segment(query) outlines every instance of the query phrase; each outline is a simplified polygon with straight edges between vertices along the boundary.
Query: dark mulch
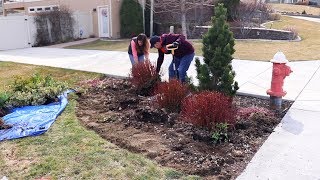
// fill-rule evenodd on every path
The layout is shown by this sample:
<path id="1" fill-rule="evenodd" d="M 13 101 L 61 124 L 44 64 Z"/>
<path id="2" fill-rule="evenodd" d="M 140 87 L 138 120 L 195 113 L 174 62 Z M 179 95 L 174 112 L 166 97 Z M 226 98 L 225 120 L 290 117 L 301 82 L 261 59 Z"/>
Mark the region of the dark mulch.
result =
<path id="1" fill-rule="evenodd" d="M 214 144 L 211 139 L 210 131 L 204 128 L 198 128 L 180 121 L 178 115 L 173 113 L 169 114 L 162 109 L 156 109 L 150 97 L 137 96 L 131 88 L 131 84 L 127 80 L 111 78 L 105 78 L 102 86 L 90 88 L 85 94 L 80 95 L 79 102 L 77 108 L 77 116 L 87 128 L 92 129 L 104 138 L 113 143 L 132 152 L 140 153 L 164 166 L 171 167 L 188 174 L 195 174 L 203 177 L 207 179 L 235 179 L 244 169 L 248 163 L 282 118 L 284 112 L 278 115 L 274 118 L 259 117 L 254 121 L 246 119 L 242 119 L 238 120 L 234 127 L 233 131 L 229 132 L 229 142 L 220 144 Z M 253 106 L 264 107 L 269 107 L 269 101 L 264 99 L 255 98 L 243 96 L 236 96 L 233 103 L 238 107 L 249 107 Z M 291 102 L 285 102 L 283 107 L 288 108 L 291 104 Z"/>
<path id="2" fill-rule="evenodd" d="M 5 124 L 0 115 L 0 130 L 7 129 L 11 128 L 13 126 L 7 125 Z"/>

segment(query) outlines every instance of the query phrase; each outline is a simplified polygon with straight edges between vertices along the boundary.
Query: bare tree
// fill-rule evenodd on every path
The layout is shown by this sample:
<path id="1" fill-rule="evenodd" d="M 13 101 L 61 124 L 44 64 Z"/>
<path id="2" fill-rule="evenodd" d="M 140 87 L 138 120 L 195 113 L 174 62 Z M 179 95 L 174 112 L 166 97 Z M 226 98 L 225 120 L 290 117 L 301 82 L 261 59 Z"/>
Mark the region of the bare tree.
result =
<path id="1" fill-rule="evenodd" d="M 271 10 L 270 11 L 270 6 L 260 1 L 261 2 L 247 3 L 240 3 L 235 9 L 232 14 L 232 19 L 233 17 L 234 22 L 236 22 L 238 27 L 240 28 L 240 32 L 242 36 L 242 38 L 246 38 L 248 34 L 249 34 L 253 27 L 260 27 L 260 24 L 266 21 L 268 17 Z"/>
<path id="2" fill-rule="evenodd" d="M 260 1 L 257 8 L 260 13 L 259 20 L 260 20 L 260 24 L 261 24 L 267 21 L 269 17 L 270 13 L 272 13 L 274 11 L 271 5 L 266 3 L 264 3 L 260 0 Z"/>
<path id="3" fill-rule="evenodd" d="M 208 6 L 210 7 L 214 6 L 213 4 L 214 0 L 154 0 L 154 13 L 156 14 L 169 13 L 173 15 L 171 16 L 177 16 L 181 17 L 180 21 L 181 21 L 182 32 L 186 37 L 187 35 L 187 14 L 188 12 L 197 8 L 203 9 L 204 6 Z M 150 7 L 150 3 L 145 6 Z"/>
<path id="4" fill-rule="evenodd" d="M 252 21 L 252 20 L 257 9 L 256 7 L 257 7 L 255 3 L 240 3 L 232 14 L 232 16 L 237 25 L 240 29 L 240 30 L 242 37 L 242 38 L 246 38 L 247 36 L 250 32 L 254 25 L 254 24 Z"/>

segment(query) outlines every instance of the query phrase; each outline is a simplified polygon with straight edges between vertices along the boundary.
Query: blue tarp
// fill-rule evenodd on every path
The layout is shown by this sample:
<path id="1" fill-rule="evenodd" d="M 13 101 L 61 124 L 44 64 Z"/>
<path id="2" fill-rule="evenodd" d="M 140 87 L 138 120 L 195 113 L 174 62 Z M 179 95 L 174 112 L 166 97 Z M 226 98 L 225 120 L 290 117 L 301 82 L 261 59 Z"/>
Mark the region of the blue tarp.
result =
<path id="1" fill-rule="evenodd" d="M 7 115 L 2 118 L 6 124 L 14 126 L 9 129 L 4 130 L 0 130 L 0 141 L 19 138 L 30 136 L 35 136 L 40 135 L 46 132 L 65 108 L 68 102 L 67 97 L 68 93 L 73 91 L 67 91 L 58 97 L 59 101 L 47 105 L 33 106 L 27 106 L 13 109 L 11 113 Z"/>

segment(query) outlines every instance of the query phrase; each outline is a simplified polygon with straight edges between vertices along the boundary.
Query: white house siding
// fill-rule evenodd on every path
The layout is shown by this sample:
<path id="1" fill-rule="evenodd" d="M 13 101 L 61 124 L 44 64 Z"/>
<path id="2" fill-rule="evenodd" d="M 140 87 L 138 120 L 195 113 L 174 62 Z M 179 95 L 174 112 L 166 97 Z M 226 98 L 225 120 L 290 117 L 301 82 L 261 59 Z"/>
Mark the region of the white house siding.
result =
<path id="1" fill-rule="evenodd" d="M 0 17 L 0 50 L 4 50 L 15 49 L 31 47 L 32 43 L 34 42 L 33 40 L 33 36 L 32 32 L 34 32 L 35 27 L 33 21 L 33 19 L 27 16 L 9 16 L 5 17 Z"/>
<path id="2" fill-rule="evenodd" d="M 89 35 L 94 35 L 93 26 L 93 18 L 91 13 L 89 12 L 75 12 L 73 15 L 74 21 L 75 19 L 74 30 L 74 37 L 77 38 L 87 38 L 91 36 Z"/>
<path id="3" fill-rule="evenodd" d="M 0 16 L 0 50 L 5 50 L 16 49 L 27 48 L 35 45 L 36 41 L 36 32 L 37 34 L 36 26 L 33 19 L 33 16 Z M 75 21 L 74 26 L 74 38 L 88 38 L 89 36 L 94 34 L 93 30 L 93 26 L 92 17 L 91 13 L 75 12 L 73 15 Z"/>

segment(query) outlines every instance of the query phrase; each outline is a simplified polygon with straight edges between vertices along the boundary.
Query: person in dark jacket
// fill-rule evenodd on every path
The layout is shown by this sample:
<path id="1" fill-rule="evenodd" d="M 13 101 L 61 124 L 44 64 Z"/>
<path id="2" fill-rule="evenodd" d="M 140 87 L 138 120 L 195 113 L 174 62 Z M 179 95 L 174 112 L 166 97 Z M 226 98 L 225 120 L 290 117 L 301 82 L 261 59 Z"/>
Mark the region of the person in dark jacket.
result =
<path id="1" fill-rule="evenodd" d="M 173 61 L 171 63 L 169 67 L 169 78 L 171 79 L 175 78 L 175 73 L 173 65 L 175 62 L 175 65 L 176 69 L 177 67 L 179 80 L 182 82 L 186 82 L 187 70 L 188 70 L 190 65 L 193 60 L 195 55 L 194 50 L 194 48 L 191 43 L 186 40 L 184 35 L 178 34 L 164 34 L 161 36 L 154 36 L 150 38 L 151 49 L 152 48 L 154 47 L 158 49 L 157 70 L 157 72 L 159 72 L 164 59 L 164 54 L 169 54 L 172 52 L 166 48 L 170 43 L 173 47 L 177 47 L 177 48 L 174 52 L 174 62 Z"/>
<path id="2" fill-rule="evenodd" d="M 142 33 L 138 35 L 138 36 L 131 39 L 130 44 L 128 48 L 128 52 L 132 65 L 133 65 L 139 62 L 143 62 L 145 60 L 149 60 L 149 54 L 150 44 L 145 34 Z"/>

